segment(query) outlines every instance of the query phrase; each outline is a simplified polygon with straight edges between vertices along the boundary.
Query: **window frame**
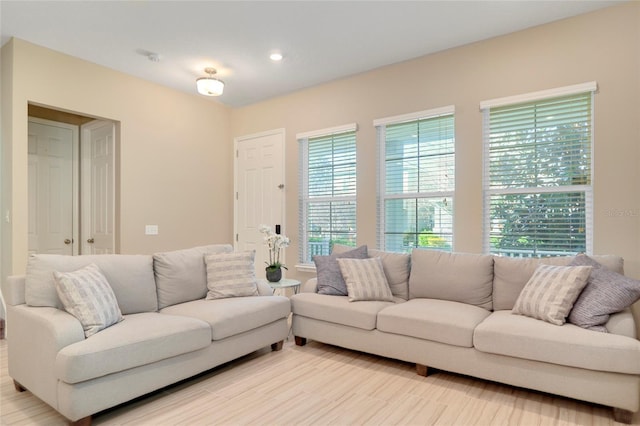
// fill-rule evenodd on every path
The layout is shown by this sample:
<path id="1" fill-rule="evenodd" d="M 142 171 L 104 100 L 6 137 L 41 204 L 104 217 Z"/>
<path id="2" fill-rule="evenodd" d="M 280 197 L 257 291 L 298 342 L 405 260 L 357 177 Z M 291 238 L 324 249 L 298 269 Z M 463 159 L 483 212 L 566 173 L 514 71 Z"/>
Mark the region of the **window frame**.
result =
<path id="1" fill-rule="evenodd" d="M 357 134 L 358 126 L 356 122 L 343 125 L 313 131 L 298 133 L 296 136 L 299 146 L 299 215 L 298 219 L 299 225 L 299 264 L 295 267 L 301 271 L 312 271 L 316 269 L 313 263 L 308 261 L 309 253 L 309 246 L 308 242 L 309 236 L 308 224 L 309 202 L 342 202 L 346 201 L 356 203 L 357 193 L 357 170 L 354 174 L 356 188 L 353 195 L 327 196 L 312 198 L 309 195 L 309 141 L 316 138 L 327 137 L 349 133 L 353 133 L 353 137 L 354 149 L 357 161 Z M 357 220 L 357 204 L 356 206 L 356 222 Z"/>
<path id="2" fill-rule="evenodd" d="M 501 252 L 492 252 L 491 241 L 491 197 L 498 195 L 521 194 L 561 194 L 584 193 L 585 252 L 589 255 L 593 250 L 593 217 L 594 159 L 594 114 L 595 110 L 594 95 L 597 90 L 597 82 L 585 83 L 507 97 L 484 101 L 479 104 L 483 117 L 483 224 L 483 252 L 489 254 L 503 255 L 506 250 Z M 589 115 L 590 125 L 590 139 L 589 143 L 590 167 L 589 183 L 554 186 L 526 186 L 515 188 L 491 188 L 490 174 L 491 112 L 492 108 L 542 103 L 559 98 L 589 94 L 591 98 Z M 538 250 L 520 250 L 514 249 L 510 252 L 517 257 L 538 257 L 544 255 L 556 256 L 561 254 L 546 250 L 542 255 Z M 568 255 L 573 252 L 566 251 L 563 255 Z"/>
<path id="3" fill-rule="evenodd" d="M 449 251 L 454 251 L 455 235 L 455 174 L 456 152 L 455 105 L 447 106 L 373 120 L 373 124 L 376 129 L 377 149 L 377 186 L 376 190 L 377 196 L 377 245 L 382 250 L 388 250 L 386 246 L 387 239 L 385 205 L 387 200 L 396 200 L 400 199 L 411 200 L 442 198 L 450 198 L 453 206 L 451 216 L 451 246 Z M 449 116 L 453 119 L 453 153 L 454 184 L 452 190 L 440 191 L 409 192 L 398 194 L 386 194 L 386 165 L 386 130 L 388 126 L 407 123 L 415 122 Z M 426 249 L 430 249 L 430 247 L 420 247 Z M 438 247 L 431 247 L 433 250 Z"/>

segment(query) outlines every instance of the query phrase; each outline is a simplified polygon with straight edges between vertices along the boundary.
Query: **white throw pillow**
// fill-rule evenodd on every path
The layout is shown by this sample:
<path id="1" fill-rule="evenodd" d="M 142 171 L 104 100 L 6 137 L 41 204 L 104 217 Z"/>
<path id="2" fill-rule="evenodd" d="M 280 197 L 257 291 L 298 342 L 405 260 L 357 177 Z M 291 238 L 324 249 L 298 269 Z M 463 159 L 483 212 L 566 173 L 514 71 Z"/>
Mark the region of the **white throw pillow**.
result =
<path id="1" fill-rule="evenodd" d="M 386 277 L 384 271 L 381 259 L 377 257 L 375 258 L 362 259 L 336 258 L 347 288 L 349 302 L 370 300 L 383 301 L 393 301 L 393 295 L 391 291 Z"/>
<path id="2" fill-rule="evenodd" d="M 567 316 L 571 310 L 574 303 L 587 283 L 592 267 L 588 266 L 565 266 L 539 265 L 521 292 L 515 303 L 512 313 L 532 317 L 557 325 L 564 324 Z"/>
<path id="3" fill-rule="evenodd" d="M 85 337 L 89 337 L 97 332 L 121 321 L 123 317 L 112 289 L 103 273 L 95 264 L 90 264 L 85 267 L 76 271 L 63 273 L 55 271 L 54 275 L 56 291 L 66 311 L 78 319 L 81 323 L 85 333 Z"/>
<path id="4" fill-rule="evenodd" d="M 254 258 L 255 260 L 255 250 L 241 252 L 214 254 L 206 255 L 205 259 L 207 275 L 207 286 L 208 290 L 206 298 L 208 300 L 233 297 L 250 296 L 258 295 L 257 282 L 255 275 Z"/>

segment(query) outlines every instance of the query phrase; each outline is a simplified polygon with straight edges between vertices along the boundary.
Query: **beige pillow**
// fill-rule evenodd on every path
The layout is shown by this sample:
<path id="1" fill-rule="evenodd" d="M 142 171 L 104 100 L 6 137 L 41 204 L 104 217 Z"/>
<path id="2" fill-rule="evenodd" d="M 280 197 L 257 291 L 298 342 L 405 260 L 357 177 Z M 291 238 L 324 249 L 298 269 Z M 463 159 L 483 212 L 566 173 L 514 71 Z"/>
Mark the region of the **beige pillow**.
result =
<path id="1" fill-rule="evenodd" d="M 381 301 L 393 301 L 393 295 L 389 287 L 383 268 L 382 262 L 380 258 L 359 259 L 341 258 L 336 259 L 347 287 L 349 302 L 370 300 Z"/>
<path id="2" fill-rule="evenodd" d="M 411 265 L 411 256 L 407 253 L 402 253 L 388 252 L 371 249 L 369 252 L 369 257 L 374 258 L 378 256 L 381 260 L 386 278 L 392 293 L 395 296 L 407 300 L 409 299 L 409 280 Z"/>
<path id="3" fill-rule="evenodd" d="M 513 309 L 516 300 L 524 287 L 533 274 L 536 268 L 541 264 L 545 264 L 561 266 L 567 266 L 576 256 L 562 256 L 539 258 L 514 258 L 502 256 L 494 256 L 493 304 L 493 310 L 506 310 Z M 591 257 L 608 269 L 624 275 L 623 266 L 623 261 L 621 257 L 609 255 L 596 255 Z"/>
<path id="4" fill-rule="evenodd" d="M 76 271 L 63 273 L 55 271 L 54 276 L 56 291 L 66 311 L 78 319 L 82 325 L 86 338 L 106 328 L 123 320 L 115 295 L 105 276 L 95 264 L 90 264 L 85 267 Z"/>
<path id="5" fill-rule="evenodd" d="M 588 266 L 565 266 L 539 265 L 523 289 L 515 303 L 512 313 L 527 316 L 538 319 L 557 325 L 564 324 L 567 316 L 571 310 L 574 303 L 587 283 L 592 267 Z"/>
<path id="6" fill-rule="evenodd" d="M 493 257 L 489 255 L 462 253 L 453 253 L 436 250 L 422 249 L 413 249 L 411 257 L 411 271 L 409 279 L 409 298 L 429 298 L 452 301 L 478 306 L 492 311 L 493 272 Z"/>
<path id="7" fill-rule="evenodd" d="M 206 255 L 205 259 L 207 275 L 207 286 L 208 290 L 206 298 L 208 300 L 233 297 L 252 296 L 258 295 L 257 284 L 254 262 L 255 256 L 255 250 L 249 251 Z"/>
<path id="8" fill-rule="evenodd" d="M 158 305 L 159 309 L 173 305 L 204 298 L 207 293 L 207 283 L 206 268 L 204 257 L 209 254 L 232 253 L 234 248 L 228 244 L 216 244 L 153 254 L 153 266 L 157 290 Z"/>
<path id="9" fill-rule="evenodd" d="M 411 254 L 405 253 L 391 252 L 373 249 L 368 249 L 368 256 L 371 258 L 380 257 L 386 278 L 392 293 L 395 296 L 407 300 L 409 299 L 409 280 L 411 265 Z M 353 247 L 338 244 L 334 244 L 331 254 L 339 254 L 353 249 Z"/>

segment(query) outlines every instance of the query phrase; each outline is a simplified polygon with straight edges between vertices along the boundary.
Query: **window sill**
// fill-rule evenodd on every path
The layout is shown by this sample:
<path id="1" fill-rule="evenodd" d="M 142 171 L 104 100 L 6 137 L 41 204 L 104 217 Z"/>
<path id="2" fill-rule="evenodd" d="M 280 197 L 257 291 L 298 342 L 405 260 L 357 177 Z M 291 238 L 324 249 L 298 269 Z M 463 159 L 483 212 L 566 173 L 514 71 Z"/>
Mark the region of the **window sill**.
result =
<path id="1" fill-rule="evenodd" d="M 315 274 L 316 272 L 316 268 L 314 264 L 297 264 L 295 267 L 298 272 L 311 273 Z"/>

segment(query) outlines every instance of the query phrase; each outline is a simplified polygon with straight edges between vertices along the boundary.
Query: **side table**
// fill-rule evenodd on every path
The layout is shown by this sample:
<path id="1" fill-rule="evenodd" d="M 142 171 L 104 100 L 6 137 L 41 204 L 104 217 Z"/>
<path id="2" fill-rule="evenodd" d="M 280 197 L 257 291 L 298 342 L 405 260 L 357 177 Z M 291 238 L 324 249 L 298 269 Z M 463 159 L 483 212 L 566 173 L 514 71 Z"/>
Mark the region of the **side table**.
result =
<path id="1" fill-rule="evenodd" d="M 268 284 L 274 291 L 279 289 L 282 290 L 289 288 L 293 288 L 294 294 L 296 294 L 299 292 L 301 281 L 293 279 L 283 278 L 277 282 L 270 282 L 265 279 L 258 279 L 261 281 Z"/>

